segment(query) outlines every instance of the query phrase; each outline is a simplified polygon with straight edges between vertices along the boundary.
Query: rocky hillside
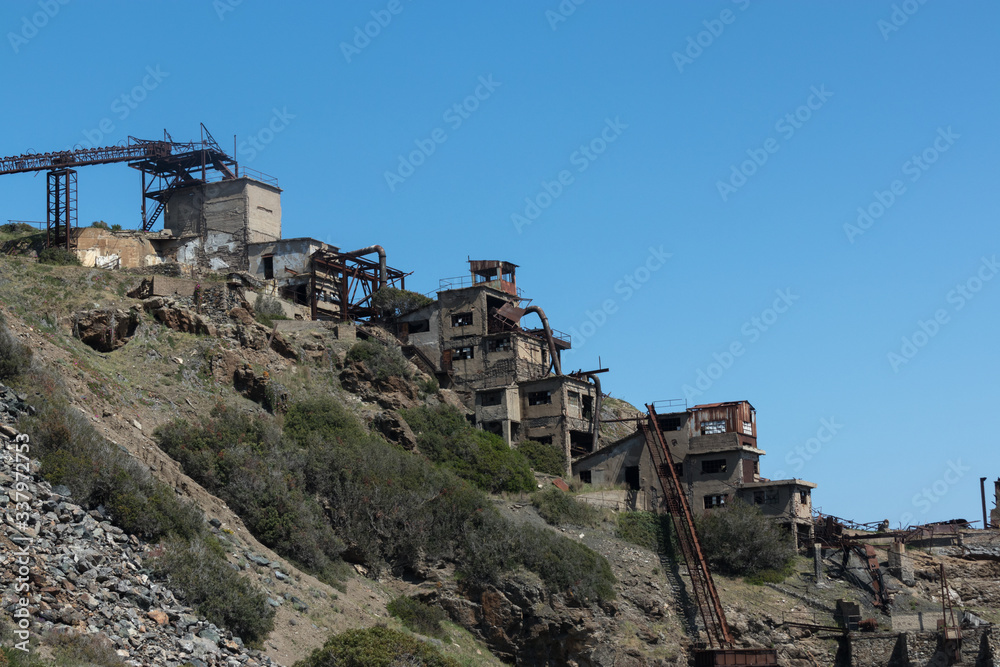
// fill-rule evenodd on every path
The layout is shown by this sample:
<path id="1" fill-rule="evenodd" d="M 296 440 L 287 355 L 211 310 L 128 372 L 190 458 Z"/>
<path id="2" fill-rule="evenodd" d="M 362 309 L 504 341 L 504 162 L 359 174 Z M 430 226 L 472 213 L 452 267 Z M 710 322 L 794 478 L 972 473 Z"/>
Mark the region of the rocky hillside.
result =
<path id="1" fill-rule="evenodd" d="M 440 420 L 463 411 L 460 401 L 403 360 L 358 345 L 328 326 L 277 334 L 257 320 L 249 287 L 241 300 L 219 280 L 203 279 L 199 297 L 142 297 L 144 275 L 45 265 L 21 258 L 0 258 L 0 311 L 15 340 L 32 350 L 31 371 L 11 380 L 0 396 L 4 452 L 0 467 L 6 528 L 0 543 L 6 652 L 14 656 L 18 608 L 30 615 L 32 654 L 45 664 L 270 664 L 293 665 L 345 630 L 383 625 L 413 633 L 388 609 L 402 595 L 446 612 L 442 636 L 414 635 L 458 664 L 688 665 L 695 627 L 682 566 L 656 548 L 623 540 L 620 518 L 609 511 L 545 521 L 517 475 L 495 479 L 490 497 L 477 495 L 490 481 L 453 457 L 459 447 L 479 446 L 475 465 L 497 465 L 487 443 L 456 435 L 458 426 Z M 739 645 L 778 648 L 782 665 L 879 664 L 875 648 L 866 653 L 838 633 L 785 624 L 789 621 L 832 627 L 838 598 L 867 605 L 871 594 L 835 553 L 827 553 L 817 581 L 812 557 L 798 556 L 790 572 L 770 583 L 720 575 L 715 579 Z M 77 479 L 44 456 L 26 471 L 25 489 L 16 489 L 15 435 L 35 430 L 55 401 L 119 455 L 146 471 L 153 499 L 161 482 L 181 506 L 199 509 L 198 527 L 168 530 L 133 517 L 125 530 L 121 500 L 88 487 L 84 496 L 42 479 L 55 473 Z M 979 531 L 957 546 L 910 550 L 914 580 L 887 579 L 896 599 L 891 616 L 866 606 L 889 644 L 923 614 L 930 632 L 940 610 L 940 584 L 934 570 L 945 563 L 952 604 L 971 619 L 999 622 L 998 533 Z M 266 635 L 253 640 L 205 616 L 228 617 L 192 594 L 198 583 L 156 560 L 180 552 L 221 559 L 263 617 L 274 619 Z M 418 506 L 459 508 L 457 494 L 472 509 L 460 532 L 442 534 L 444 543 L 427 542 L 425 534 L 446 522 L 447 514 L 427 524 Z M 376 508 L 411 477 L 423 478 L 424 497 L 407 486 L 407 500 L 385 506 L 397 515 L 360 517 L 355 509 Z M 31 543 L 27 605 L 20 605 L 18 552 L 24 539 Z M 356 464 L 384 466 L 355 488 L 341 461 L 352 455 Z M 307 407 L 320 398 L 337 407 L 336 423 L 315 422 Z M 636 409 L 614 398 L 601 411 L 607 420 L 631 415 Z M 995 641 L 986 629 L 969 630 L 983 637 L 976 659 L 993 660 Z M 330 443 L 348 438 L 364 445 L 329 459 Z M 366 544 L 356 529 L 368 520 L 377 541 Z M 337 504 L 337 498 L 361 489 L 355 508 Z M 392 338 L 372 327 L 358 333 L 375 340 Z M 28 519 L 18 526 L 18 502 L 28 502 Z M 329 432 L 322 445 L 305 431 Z M 317 469 L 338 470 L 339 477 L 314 474 Z M 608 423 L 607 439 L 619 436 Z M 539 475 L 530 485 L 549 484 Z M 491 562 L 498 572 L 481 572 Z"/>

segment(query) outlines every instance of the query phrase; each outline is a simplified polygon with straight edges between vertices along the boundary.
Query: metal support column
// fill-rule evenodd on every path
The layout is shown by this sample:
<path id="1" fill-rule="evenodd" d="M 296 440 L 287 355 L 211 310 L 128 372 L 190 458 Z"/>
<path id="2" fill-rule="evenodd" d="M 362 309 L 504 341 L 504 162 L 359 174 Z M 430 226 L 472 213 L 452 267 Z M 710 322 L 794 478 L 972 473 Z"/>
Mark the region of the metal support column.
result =
<path id="1" fill-rule="evenodd" d="M 56 247 L 61 246 L 69 250 L 71 246 L 71 229 L 77 226 L 77 171 L 70 169 L 48 171 L 47 176 L 47 247 Z"/>

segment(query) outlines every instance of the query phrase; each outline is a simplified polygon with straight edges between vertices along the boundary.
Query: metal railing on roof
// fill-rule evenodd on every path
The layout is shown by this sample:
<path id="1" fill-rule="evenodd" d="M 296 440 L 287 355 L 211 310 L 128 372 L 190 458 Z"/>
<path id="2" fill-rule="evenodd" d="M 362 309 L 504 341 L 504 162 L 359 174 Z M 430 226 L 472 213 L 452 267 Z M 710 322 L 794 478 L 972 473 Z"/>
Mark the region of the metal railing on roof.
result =
<path id="1" fill-rule="evenodd" d="M 278 187 L 278 179 L 270 175 L 251 168 L 240 166 L 238 169 L 238 176 L 244 177 Z"/>
<path id="2" fill-rule="evenodd" d="M 554 338 L 565 342 L 569 344 L 571 343 L 571 335 L 559 330 L 552 328 L 551 331 Z M 544 328 L 535 328 L 533 329 L 523 329 L 524 332 L 530 334 L 544 337 Z"/>
<path id="3" fill-rule="evenodd" d="M 503 292 L 499 285 L 502 281 L 497 279 L 484 281 L 482 280 L 476 280 L 472 275 L 465 275 L 463 276 L 444 278 L 439 279 L 439 285 L 438 292 L 465 288 L 476 286 L 490 286 Z M 517 287 L 517 297 L 522 296 L 522 290 Z"/>
<path id="4" fill-rule="evenodd" d="M 687 399 L 663 399 L 652 403 L 655 410 L 659 412 L 663 409 L 672 412 L 682 411 L 679 408 L 683 408 L 683 411 L 687 411 Z"/>

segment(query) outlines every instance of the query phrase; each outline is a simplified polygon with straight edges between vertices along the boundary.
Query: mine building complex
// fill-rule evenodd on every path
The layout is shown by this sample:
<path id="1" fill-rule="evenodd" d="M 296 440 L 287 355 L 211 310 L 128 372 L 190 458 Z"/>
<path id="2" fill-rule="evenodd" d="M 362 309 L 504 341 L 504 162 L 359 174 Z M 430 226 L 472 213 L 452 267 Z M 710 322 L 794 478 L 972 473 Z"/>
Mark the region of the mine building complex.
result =
<path id="1" fill-rule="evenodd" d="M 238 276 L 259 292 L 279 297 L 288 316 L 305 320 L 363 321 L 378 315 L 372 298 L 380 288 L 404 288 L 408 274 L 388 265 L 385 250 L 377 244 L 349 252 L 314 238 L 282 238 L 281 189 L 276 178 L 239 166 L 202 125 L 200 142 L 177 143 L 165 131 L 163 140 L 149 141 L 130 138 L 127 145 L 0 158 L 0 174 L 47 171 L 47 243 L 74 251 L 85 266 L 104 268 L 141 268 L 170 263 L 193 277 L 208 271 Z M 407 358 L 461 396 L 476 427 L 497 434 L 512 448 L 527 439 L 557 445 L 567 454 L 567 474 L 589 484 L 627 486 L 636 508 L 659 508 L 662 502 L 656 467 L 646 447 L 639 417 L 635 432 L 610 444 L 601 440 L 601 369 L 563 373 L 561 353 L 571 347 L 570 337 L 551 327 L 543 310 L 524 296 L 516 281 L 516 265 L 502 260 L 470 260 L 467 276 L 441 280 L 432 303 L 397 317 L 395 333 Z M 811 492 L 816 484 L 796 479 L 773 481 L 761 476 L 755 410 L 747 400 L 675 409 L 657 417 L 693 512 L 705 512 L 738 499 L 754 504 L 789 527 L 801 542 L 811 537 Z M 124 162 L 141 173 L 141 229 L 120 231 L 77 225 L 76 167 Z M 150 231 L 162 214 L 163 231 Z"/>
<path id="2" fill-rule="evenodd" d="M 789 528 L 800 544 L 810 543 L 813 532 L 811 493 L 817 484 L 800 479 L 770 480 L 761 476 L 760 461 L 766 452 L 758 446 L 756 411 L 747 400 L 694 406 L 657 415 L 659 425 L 674 459 L 673 464 L 686 493 L 693 512 L 703 513 L 738 499 L 759 506 L 763 512 Z M 573 461 L 572 472 L 581 481 L 594 484 L 623 484 L 635 493 L 635 506 L 645 509 L 656 509 L 660 503 L 661 486 L 642 433 L 638 428 L 634 433 Z"/>

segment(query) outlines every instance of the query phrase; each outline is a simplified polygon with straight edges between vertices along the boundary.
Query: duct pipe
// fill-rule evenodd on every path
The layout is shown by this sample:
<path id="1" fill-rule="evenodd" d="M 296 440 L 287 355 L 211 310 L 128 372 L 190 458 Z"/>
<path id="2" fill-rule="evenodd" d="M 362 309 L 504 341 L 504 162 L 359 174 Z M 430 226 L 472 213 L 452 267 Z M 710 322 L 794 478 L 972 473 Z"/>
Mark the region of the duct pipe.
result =
<path id="1" fill-rule="evenodd" d="M 985 485 L 986 477 L 980 477 L 981 492 L 982 504 L 982 509 L 984 529 L 989 529 L 990 525 L 987 512 L 987 508 L 985 490 Z"/>
<path id="2" fill-rule="evenodd" d="M 599 377 L 596 373 L 588 373 L 584 375 L 593 381 L 596 393 L 592 423 L 592 444 L 591 451 L 597 451 L 599 443 L 599 436 L 600 418 L 602 402 L 602 396 L 601 383 Z"/>
<path id="3" fill-rule="evenodd" d="M 384 289 L 387 285 L 387 267 L 386 254 L 384 248 L 379 245 L 373 245 L 343 254 L 347 256 L 357 257 L 369 254 L 375 251 L 378 255 L 379 261 L 379 289 Z"/>
<path id="4" fill-rule="evenodd" d="M 544 312 L 540 307 L 532 305 L 524 310 L 524 314 L 532 312 L 537 314 L 541 320 L 547 341 L 553 367 L 556 375 L 562 375 L 560 359 L 555 346 L 554 339 L 548 320 Z"/>

